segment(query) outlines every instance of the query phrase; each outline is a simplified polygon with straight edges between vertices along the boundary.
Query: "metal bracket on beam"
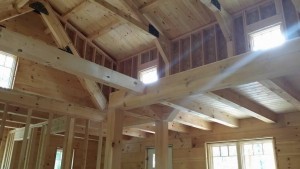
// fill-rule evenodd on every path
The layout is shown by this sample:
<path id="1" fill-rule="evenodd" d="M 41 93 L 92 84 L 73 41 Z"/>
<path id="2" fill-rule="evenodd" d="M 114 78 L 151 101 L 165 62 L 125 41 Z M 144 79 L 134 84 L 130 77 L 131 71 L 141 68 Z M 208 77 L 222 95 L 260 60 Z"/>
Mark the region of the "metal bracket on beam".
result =
<path id="1" fill-rule="evenodd" d="M 33 11 L 36 12 L 40 14 L 41 13 L 46 14 L 44 15 L 49 15 L 49 13 L 47 9 L 45 7 L 41 2 L 34 2 L 30 4 L 29 7 L 30 7 L 35 10 Z"/>
<path id="2" fill-rule="evenodd" d="M 59 49 L 68 53 L 73 54 L 73 53 L 70 47 L 68 46 L 64 47 L 66 48 L 59 48 Z"/>
<path id="3" fill-rule="evenodd" d="M 221 5 L 218 0 L 211 0 L 211 2 L 217 9 L 221 10 Z"/>
<path id="4" fill-rule="evenodd" d="M 158 38 L 159 38 L 159 32 L 153 25 L 149 24 L 148 31 L 149 33 Z"/>

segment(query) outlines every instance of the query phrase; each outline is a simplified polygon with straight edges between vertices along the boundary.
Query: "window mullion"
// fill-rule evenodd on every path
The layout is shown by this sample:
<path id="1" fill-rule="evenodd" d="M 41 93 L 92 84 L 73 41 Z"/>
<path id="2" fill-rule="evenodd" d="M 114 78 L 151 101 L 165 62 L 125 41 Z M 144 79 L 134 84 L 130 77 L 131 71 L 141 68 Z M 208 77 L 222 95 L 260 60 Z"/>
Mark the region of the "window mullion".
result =
<path id="1" fill-rule="evenodd" d="M 240 142 L 237 142 L 237 146 L 236 144 L 237 149 L 237 153 L 238 163 L 238 167 L 239 169 L 243 169 L 242 162 L 242 157 L 243 155 Z"/>

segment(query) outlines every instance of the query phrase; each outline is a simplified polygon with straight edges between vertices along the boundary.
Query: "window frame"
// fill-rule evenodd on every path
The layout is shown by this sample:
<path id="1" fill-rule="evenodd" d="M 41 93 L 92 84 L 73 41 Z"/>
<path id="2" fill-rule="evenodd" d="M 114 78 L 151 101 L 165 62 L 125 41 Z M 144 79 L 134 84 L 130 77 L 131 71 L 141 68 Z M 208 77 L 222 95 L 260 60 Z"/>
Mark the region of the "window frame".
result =
<path id="1" fill-rule="evenodd" d="M 15 88 L 14 87 L 16 75 L 18 66 L 19 58 L 15 55 L 5 52 L 0 50 L 0 55 L 3 55 L 7 57 L 8 56 L 12 58 L 13 58 L 14 61 L 13 66 L 14 67 L 10 68 L 12 71 L 10 76 L 11 80 L 10 82 L 10 86 L 7 88 L 0 86 L 0 88 L 11 89 Z M 0 67 L 6 67 L 1 65 L 0 65 Z"/>
<path id="2" fill-rule="evenodd" d="M 158 80 L 150 83 L 146 83 L 142 82 L 146 85 L 147 85 L 157 82 L 159 80 L 158 67 L 157 65 L 153 65 L 151 66 L 150 66 L 146 68 L 142 69 L 138 71 L 138 78 L 141 82 L 142 81 L 141 78 L 141 74 L 144 72 L 155 68 L 156 69 L 156 73 L 157 77 Z"/>
<path id="3" fill-rule="evenodd" d="M 210 145 L 215 145 L 234 144 L 236 145 L 237 155 L 238 169 L 243 169 L 245 168 L 244 163 L 243 151 L 242 146 L 244 143 L 251 142 L 249 143 L 256 142 L 261 142 L 269 140 L 271 141 L 273 146 L 272 145 L 273 153 L 274 157 L 275 169 L 278 169 L 278 165 L 277 156 L 275 145 L 275 138 L 273 137 L 266 137 L 264 138 L 245 139 L 237 140 L 220 141 L 214 142 L 206 142 L 205 145 L 206 164 L 206 168 L 208 169 L 212 169 L 212 158 L 213 156 L 211 152 L 212 152 L 212 146 Z"/>
<path id="4" fill-rule="evenodd" d="M 150 163 L 149 165 L 149 160 L 150 161 L 148 157 L 149 153 L 149 151 L 153 151 L 154 153 L 152 154 L 155 154 L 155 147 L 146 147 L 145 156 L 146 156 L 145 159 L 145 169 L 149 169 L 148 166 L 151 165 L 153 165 L 153 163 Z M 170 145 L 168 147 L 168 153 L 170 156 L 168 160 L 168 163 L 172 166 L 169 166 L 170 168 L 171 169 L 173 168 L 173 147 L 174 146 Z"/>
<path id="5" fill-rule="evenodd" d="M 253 35 L 258 34 L 258 33 L 266 31 L 266 33 L 268 29 L 271 29 L 276 27 L 279 26 L 281 32 L 283 37 L 286 39 L 284 32 L 283 26 L 281 22 L 276 22 L 278 23 L 275 23 L 271 25 L 263 27 L 259 29 L 257 29 L 248 33 L 248 37 L 249 49 L 250 51 L 254 51 L 253 48 L 254 44 Z"/>

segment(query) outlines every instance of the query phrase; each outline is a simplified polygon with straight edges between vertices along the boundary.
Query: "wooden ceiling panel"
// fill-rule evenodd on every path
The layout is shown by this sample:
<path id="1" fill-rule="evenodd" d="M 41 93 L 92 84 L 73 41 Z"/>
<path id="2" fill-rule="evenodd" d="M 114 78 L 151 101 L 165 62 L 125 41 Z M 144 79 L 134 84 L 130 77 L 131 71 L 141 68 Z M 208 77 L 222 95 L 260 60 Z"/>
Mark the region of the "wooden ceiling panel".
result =
<path id="1" fill-rule="evenodd" d="M 72 23 L 81 30 L 82 30 L 84 34 L 89 35 L 94 33 L 107 25 L 111 24 L 112 23 L 119 19 L 112 13 L 107 10 L 101 6 L 93 2 L 88 2 L 82 9 L 73 14 L 71 14 L 69 19 L 71 23 Z"/>
<path id="2" fill-rule="evenodd" d="M 191 31 L 199 27 L 209 24 L 215 20 L 213 15 L 201 2 L 197 1 L 193 1 L 189 0 L 190 1 L 174 0 L 166 0 L 164 1 L 156 1 L 155 5 L 151 5 L 151 7 L 143 8 L 141 9 L 144 14 L 153 22 L 158 26 L 163 29 L 170 38 L 174 38 L 181 35 Z"/>
<path id="3" fill-rule="evenodd" d="M 139 20 L 139 19 L 128 5 L 125 1 L 131 1 L 129 0 L 108 0 L 110 1 L 106 1 L 108 2 L 119 9 L 131 16 L 136 19 Z"/>
<path id="4" fill-rule="evenodd" d="M 121 59 L 128 56 L 135 54 L 141 51 L 151 47 L 154 45 L 154 37 L 149 35 L 150 34 L 146 34 L 139 29 L 135 27 L 125 23 L 105 34 L 96 39 L 96 43 L 97 43 L 106 50 L 109 54 L 113 56 L 117 59 Z"/>
<path id="5" fill-rule="evenodd" d="M 282 113 L 296 111 L 296 109 L 289 103 L 285 100 L 281 98 L 277 95 L 268 89 L 257 82 L 239 86 L 233 89 L 236 91 L 254 101 L 277 113 Z"/>
<path id="6" fill-rule="evenodd" d="M 267 1 L 265 0 L 219 0 L 219 1 L 224 9 L 231 14 L 233 14 L 242 10 L 243 9 L 244 9 L 248 7 L 264 1 Z"/>
<path id="7" fill-rule="evenodd" d="M 66 13 L 67 12 L 83 1 L 86 1 L 84 0 L 49 0 L 49 2 L 57 11 L 58 12 L 62 14 Z"/>

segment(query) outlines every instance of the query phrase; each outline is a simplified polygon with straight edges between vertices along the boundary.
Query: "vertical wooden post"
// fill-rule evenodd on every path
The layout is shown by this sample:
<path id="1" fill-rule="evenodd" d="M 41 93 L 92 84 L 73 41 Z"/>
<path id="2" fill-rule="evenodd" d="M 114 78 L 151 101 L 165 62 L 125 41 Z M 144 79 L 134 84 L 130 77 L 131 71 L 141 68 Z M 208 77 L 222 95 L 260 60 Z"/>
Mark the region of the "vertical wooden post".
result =
<path id="1" fill-rule="evenodd" d="M 46 125 L 43 125 L 41 129 L 40 139 L 39 140 L 39 144 L 37 156 L 38 157 L 36 161 L 36 164 L 35 169 L 40 169 L 42 166 L 42 158 L 39 158 L 42 156 L 44 147 L 45 138 L 47 127 Z"/>
<path id="2" fill-rule="evenodd" d="M 28 112 L 26 123 L 24 130 L 23 138 L 20 154 L 19 160 L 18 169 L 22 169 L 24 166 L 25 157 L 27 142 L 28 135 L 30 128 L 31 117 L 32 113 L 32 109 L 29 109 Z"/>
<path id="3" fill-rule="evenodd" d="M 99 123 L 99 136 L 98 145 L 97 154 L 96 169 L 101 169 L 102 152 L 103 136 L 103 123 L 101 123 L 103 122 Z"/>
<path id="4" fill-rule="evenodd" d="M 74 128 L 75 126 L 75 118 L 68 117 L 67 122 L 65 135 L 64 139 L 63 152 L 62 159 L 62 163 L 61 168 L 66 169 L 71 169 L 72 163 L 73 145 Z"/>
<path id="5" fill-rule="evenodd" d="M 84 169 L 86 168 L 87 156 L 88 150 L 89 134 L 89 129 L 90 121 L 88 120 L 86 120 L 85 129 L 85 136 L 84 140 L 83 153 L 82 165 L 81 168 Z"/>
<path id="6" fill-rule="evenodd" d="M 48 122 L 46 126 L 43 126 L 41 134 L 40 144 L 39 149 L 38 157 L 38 161 L 37 166 L 36 164 L 37 169 L 44 168 L 44 164 L 47 150 L 49 143 L 49 141 L 51 133 L 52 123 L 53 117 L 53 113 L 49 113 L 49 115 Z"/>
<path id="7" fill-rule="evenodd" d="M 2 118 L 2 120 L 0 130 L 0 144 L 2 144 L 2 141 L 4 133 L 5 125 L 8 114 L 7 108 L 8 110 L 8 104 L 5 104 L 4 107 Z"/>
<path id="8" fill-rule="evenodd" d="M 106 142 L 105 157 L 105 161 L 104 165 L 105 165 L 104 169 L 121 169 L 121 160 L 122 146 L 121 142 L 122 140 L 123 122 L 124 112 L 118 110 L 112 109 L 111 108 L 108 112 L 108 117 Z"/>
<path id="9" fill-rule="evenodd" d="M 168 122 L 164 121 L 158 121 L 154 124 L 156 124 L 155 141 L 155 155 L 156 169 L 168 169 L 169 165 L 168 167 Z"/>
<path id="10" fill-rule="evenodd" d="M 9 169 L 10 167 L 10 166 L 12 155 L 14 144 L 14 137 L 15 133 L 13 132 L 9 132 L 6 143 L 5 148 L 4 155 L 1 167 L 1 169 Z"/>
<path id="11" fill-rule="evenodd" d="M 32 169 L 33 167 L 33 157 L 35 150 L 37 135 L 38 128 L 33 128 L 31 131 L 28 143 L 26 152 L 26 156 L 24 164 L 24 168 L 27 169 Z"/>

